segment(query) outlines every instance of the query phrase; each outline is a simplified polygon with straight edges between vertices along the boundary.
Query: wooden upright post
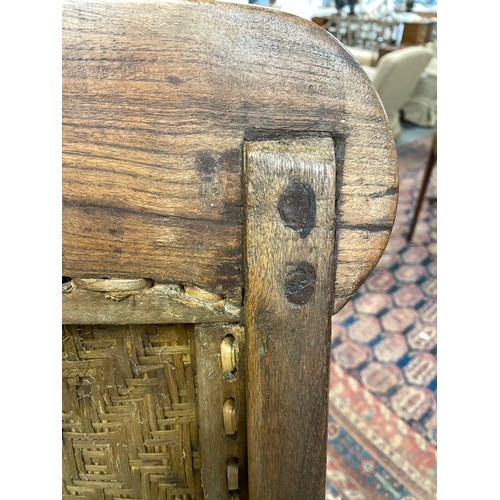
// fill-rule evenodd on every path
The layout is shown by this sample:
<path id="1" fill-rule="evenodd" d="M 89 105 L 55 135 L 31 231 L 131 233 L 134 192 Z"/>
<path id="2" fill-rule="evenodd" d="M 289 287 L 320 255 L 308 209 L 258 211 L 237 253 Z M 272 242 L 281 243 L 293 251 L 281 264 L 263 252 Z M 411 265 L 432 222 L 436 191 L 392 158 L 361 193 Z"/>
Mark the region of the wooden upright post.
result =
<path id="1" fill-rule="evenodd" d="M 333 140 L 329 137 L 309 137 L 249 142 L 245 143 L 245 177 L 246 183 L 245 224 L 246 228 L 245 257 L 247 278 L 245 304 L 245 325 L 247 337 L 247 414 L 249 491 L 251 499 L 324 499 L 329 372 L 330 316 L 333 298 L 333 284 L 335 213 L 335 157 Z"/>

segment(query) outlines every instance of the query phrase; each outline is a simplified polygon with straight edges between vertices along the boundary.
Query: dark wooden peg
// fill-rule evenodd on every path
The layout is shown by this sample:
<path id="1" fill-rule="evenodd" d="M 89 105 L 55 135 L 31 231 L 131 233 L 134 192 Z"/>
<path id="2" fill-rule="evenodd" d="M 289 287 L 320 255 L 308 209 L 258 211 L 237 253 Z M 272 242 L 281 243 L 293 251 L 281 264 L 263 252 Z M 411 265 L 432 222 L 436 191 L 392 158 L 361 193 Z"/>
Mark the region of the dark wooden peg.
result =
<path id="1" fill-rule="evenodd" d="M 294 304 L 303 305 L 309 302 L 314 293 L 316 278 L 316 271 L 314 267 L 306 262 L 302 261 L 297 263 L 296 267 L 286 275 L 284 286 L 285 295 L 288 301 Z"/>
<path id="2" fill-rule="evenodd" d="M 281 218 L 286 226 L 298 231 L 301 238 L 305 238 L 311 231 L 314 226 L 316 217 L 316 201 L 314 191 L 310 184 L 301 182 L 295 179 L 289 184 L 281 196 L 278 204 L 278 208 Z"/>

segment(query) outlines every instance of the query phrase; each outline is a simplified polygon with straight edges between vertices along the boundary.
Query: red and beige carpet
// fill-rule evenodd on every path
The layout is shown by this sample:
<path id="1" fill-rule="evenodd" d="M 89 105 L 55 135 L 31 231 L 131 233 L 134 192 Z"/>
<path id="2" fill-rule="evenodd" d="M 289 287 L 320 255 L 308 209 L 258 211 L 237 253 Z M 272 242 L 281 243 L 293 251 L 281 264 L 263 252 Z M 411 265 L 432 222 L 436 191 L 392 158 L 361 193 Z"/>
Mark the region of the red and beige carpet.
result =
<path id="1" fill-rule="evenodd" d="M 431 180 L 411 243 L 406 240 L 432 139 L 430 134 L 398 147 L 398 160 L 400 168 L 400 187 L 398 209 L 394 228 L 386 251 L 377 266 L 354 297 L 332 320 L 332 339 L 328 454 L 326 500 L 429 499 L 436 498 L 436 395 L 437 391 L 436 300 L 436 202 L 432 199 L 436 186 Z"/>

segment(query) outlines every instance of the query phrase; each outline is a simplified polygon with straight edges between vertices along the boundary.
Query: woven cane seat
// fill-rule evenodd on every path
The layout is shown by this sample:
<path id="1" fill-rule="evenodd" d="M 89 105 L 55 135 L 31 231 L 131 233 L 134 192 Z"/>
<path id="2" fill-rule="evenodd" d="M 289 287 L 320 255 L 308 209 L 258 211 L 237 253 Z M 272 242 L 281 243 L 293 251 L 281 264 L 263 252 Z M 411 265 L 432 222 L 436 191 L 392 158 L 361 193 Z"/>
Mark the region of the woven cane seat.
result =
<path id="1" fill-rule="evenodd" d="M 67 1 L 63 7 L 63 274 L 62 294 L 63 396 L 62 400 L 63 498 L 114 499 L 324 499 L 331 315 L 344 306 L 376 264 L 388 241 L 396 210 L 398 182 L 395 148 L 387 117 L 371 82 L 357 62 L 329 33 L 308 21 L 270 9 L 209 1 L 123 2 Z"/>
<path id="2" fill-rule="evenodd" d="M 198 428 L 196 418 L 196 390 L 193 357 L 193 329 L 182 324 L 173 325 L 85 326 L 66 325 L 63 330 L 63 451 L 64 477 L 69 480 L 65 487 L 69 495 L 93 496 L 100 492 L 119 498 L 201 498 L 201 485 Z"/>

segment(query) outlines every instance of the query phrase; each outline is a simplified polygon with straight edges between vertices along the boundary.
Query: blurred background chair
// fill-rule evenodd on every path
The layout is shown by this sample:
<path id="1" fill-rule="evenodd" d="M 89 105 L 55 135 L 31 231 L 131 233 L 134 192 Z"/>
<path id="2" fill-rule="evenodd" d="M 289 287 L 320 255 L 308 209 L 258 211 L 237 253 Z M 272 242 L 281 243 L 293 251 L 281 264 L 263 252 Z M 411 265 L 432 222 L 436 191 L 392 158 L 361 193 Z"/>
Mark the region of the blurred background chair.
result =
<path id="1" fill-rule="evenodd" d="M 393 132 L 394 138 L 398 137 L 401 131 L 400 118 L 400 111 L 413 93 L 417 86 L 420 76 L 432 59 L 432 52 L 427 48 L 420 46 L 412 46 L 391 52 L 381 57 L 375 67 L 363 66 L 366 72 L 372 81 L 380 97 L 386 111 Z"/>
<path id="2" fill-rule="evenodd" d="M 437 123 L 437 57 L 434 55 L 422 74 L 421 74 L 416 87 L 409 99 L 402 107 L 402 116 L 405 121 L 417 126 L 424 127 L 435 127 Z"/>

